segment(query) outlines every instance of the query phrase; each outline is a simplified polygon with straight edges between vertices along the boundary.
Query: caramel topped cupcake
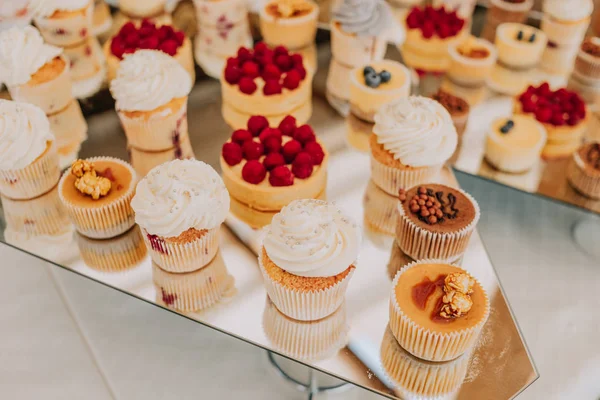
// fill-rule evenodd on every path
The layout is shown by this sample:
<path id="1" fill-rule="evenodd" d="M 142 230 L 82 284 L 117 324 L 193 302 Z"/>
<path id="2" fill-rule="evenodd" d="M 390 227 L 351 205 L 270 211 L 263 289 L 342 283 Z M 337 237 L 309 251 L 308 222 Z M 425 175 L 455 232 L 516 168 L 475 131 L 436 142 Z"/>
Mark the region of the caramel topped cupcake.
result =
<path id="1" fill-rule="evenodd" d="M 464 253 L 473 230 L 479 218 L 480 213 L 478 205 L 472 197 L 461 190 L 438 184 L 427 184 L 412 188 L 407 191 L 400 190 L 398 198 L 399 202 L 398 208 L 399 220 L 396 231 L 399 247 L 408 255 L 414 259 L 434 258 L 448 260 L 456 260 Z"/>
<path id="2" fill-rule="evenodd" d="M 463 99 L 440 89 L 433 97 L 433 99 L 439 102 L 450 114 L 458 135 L 461 136 L 465 131 L 469 116 L 470 108 L 469 104 Z"/>

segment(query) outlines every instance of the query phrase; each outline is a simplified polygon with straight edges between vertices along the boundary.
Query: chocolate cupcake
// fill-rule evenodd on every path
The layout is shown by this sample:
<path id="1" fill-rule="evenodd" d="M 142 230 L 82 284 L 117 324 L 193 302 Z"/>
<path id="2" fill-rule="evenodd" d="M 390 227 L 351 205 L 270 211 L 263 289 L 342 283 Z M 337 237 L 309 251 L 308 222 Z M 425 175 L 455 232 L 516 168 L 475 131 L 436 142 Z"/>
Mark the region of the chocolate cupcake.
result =
<path id="1" fill-rule="evenodd" d="M 440 103 L 449 113 L 458 135 L 460 139 L 466 128 L 470 111 L 470 105 L 463 99 L 440 89 L 433 97 L 433 99 Z"/>

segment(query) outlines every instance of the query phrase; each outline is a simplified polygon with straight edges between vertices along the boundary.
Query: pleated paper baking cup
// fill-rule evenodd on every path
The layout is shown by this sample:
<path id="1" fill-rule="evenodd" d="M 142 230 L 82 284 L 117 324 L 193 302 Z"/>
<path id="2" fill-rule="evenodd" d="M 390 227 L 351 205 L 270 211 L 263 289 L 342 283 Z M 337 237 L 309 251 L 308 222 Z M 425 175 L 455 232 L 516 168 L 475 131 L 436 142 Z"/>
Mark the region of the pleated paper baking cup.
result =
<path id="1" fill-rule="evenodd" d="M 371 179 L 380 188 L 392 196 L 396 196 L 400 189 L 407 189 L 425 183 L 438 181 L 443 164 L 423 167 L 401 169 L 388 166 L 377 160 L 371 153 Z"/>
<path id="2" fill-rule="evenodd" d="M 180 108 L 176 110 L 169 108 L 159 111 L 149 111 L 137 116 L 132 116 L 126 112 L 118 110 L 117 112 L 128 140 L 129 145 L 141 150 L 148 151 L 161 151 L 173 148 L 177 142 L 188 140 L 187 103 L 187 97 Z"/>
<path id="3" fill-rule="evenodd" d="M 394 236 L 397 222 L 397 209 L 398 198 L 390 195 L 382 190 L 370 179 L 363 198 L 364 214 L 364 218 L 369 227 L 376 231 L 387 235 Z"/>
<path id="4" fill-rule="evenodd" d="M 111 157 L 94 157 L 86 160 L 90 162 L 106 161 L 119 164 L 127 168 L 131 172 L 132 180 L 128 189 L 121 196 L 109 203 L 96 207 L 92 206 L 88 207 L 76 204 L 65 198 L 63 188 L 67 178 L 71 172 L 70 167 L 66 170 L 61 179 L 59 185 L 59 195 L 67 210 L 70 219 L 79 233 L 93 239 L 106 239 L 115 237 L 129 230 L 135 223 L 134 216 L 134 212 L 130 205 L 131 200 L 134 196 L 137 179 L 136 174 L 132 167 L 127 163 L 119 159 Z"/>
<path id="5" fill-rule="evenodd" d="M 390 329 L 400 346 L 413 355 L 424 360 L 437 362 L 453 360 L 470 350 L 476 343 L 480 333 L 489 316 L 489 299 L 484 291 L 486 303 L 485 313 L 480 322 L 472 327 L 451 332 L 436 332 L 418 325 L 402 311 L 396 299 L 395 290 L 400 277 L 405 271 L 418 265 L 446 263 L 442 260 L 423 259 L 409 264 L 396 274 L 392 285 L 393 289 L 390 298 Z M 482 287 L 478 280 L 473 278 L 481 288 Z M 460 266 L 452 265 L 458 268 Z"/>
<path id="6" fill-rule="evenodd" d="M 331 314 L 337 310 L 344 301 L 347 288 L 354 271 L 353 267 L 345 278 L 331 286 L 325 289 L 312 291 L 301 291 L 284 286 L 277 282 L 273 281 L 267 272 L 263 264 L 262 255 L 262 250 L 258 257 L 259 264 L 263 277 L 265 288 L 271 300 L 280 311 L 287 316 L 296 320 L 303 321 L 313 321 L 321 319 Z"/>
<path id="7" fill-rule="evenodd" d="M 328 358 L 336 353 L 346 345 L 349 328 L 347 322 L 345 305 L 343 304 L 331 315 L 317 321 L 298 321 L 290 318 L 280 312 L 272 302 L 267 297 L 263 318 L 263 329 L 267 338 L 276 350 L 290 357 L 307 361 L 316 361 Z"/>
<path id="8" fill-rule="evenodd" d="M 222 256 L 218 253 L 214 259 L 207 265 L 193 272 L 181 273 L 171 273 L 163 270 L 155 263 L 152 264 L 152 276 L 157 298 L 166 306 L 172 308 L 185 312 L 197 312 L 208 308 L 220 301 L 233 284 L 233 279 L 229 274 Z"/>
<path id="9" fill-rule="evenodd" d="M 219 227 L 209 230 L 200 237 L 187 242 L 180 243 L 169 238 L 165 238 L 150 234 L 145 230 L 143 230 L 143 237 L 152 259 L 155 263 L 167 272 L 178 273 L 183 273 L 197 270 L 211 262 L 217 253 L 219 242 Z"/>
<path id="10" fill-rule="evenodd" d="M 119 272 L 126 271 L 138 265 L 143 261 L 147 254 L 147 250 L 142 237 L 141 232 L 139 227 L 135 226 L 134 228 L 120 236 L 110 239 L 98 240 L 100 239 L 91 239 L 81 235 L 77 234 L 77 242 L 81 257 L 85 264 L 89 267 L 93 269 L 105 272 Z"/>
<path id="11" fill-rule="evenodd" d="M 0 196 L 7 227 L 15 231 L 21 232 L 33 235 L 52 235 L 63 233 L 70 223 L 67 212 L 58 195 L 58 184 L 49 192 L 32 200 L 15 200 Z"/>
<path id="12" fill-rule="evenodd" d="M 380 350 L 380 354 L 383 370 L 394 386 L 402 389 L 414 395 L 432 397 L 450 394 L 462 385 L 468 369 L 469 361 L 469 353 L 464 354 L 455 360 L 444 362 L 430 362 L 418 359 L 406 351 L 399 345 L 389 327 L 385 332 Z"/>
<path id="13" fill-rule="evenodd" d="M 600 80 L 600 57 L 595 56 L 586 52 L 579 48 L 577 56 L 575 60 L 574 71 L 584 82 L 591 82 L 597 84 Z M 591 37 L 589 40 L 595 45 L 600 45 L 600 38 L 596 37 Z"/>
<path id="14" fill-rule="evenodd" d="M 0 192 L 6 197 L 21 200 L 35 198 L 49 191 L 55 186 L 60 176 L 59 161 L 55 143 L 50 142 L 46 150 L 35 160 L 24 168 L 15 170 L 0 170 Z"/>
<path id="15" fill-rule="evenodd" d="M 577 191 L 586 196 L 595 199 L 600 199 L 600 172 L 598 172 L 594 175 L 586 173 L 586 167 L 578 152 L 575 152 L 567 167 L 567 177 L 569 182 Z"/>
<path id="16" fill-rule="evenodd" d="M 428 259 L 438 259 L 447 262 L 455 261 L 464 254 L 469 242 L 471 236 L 480 217 L 480 209 L 478 204 L 472 196 L 460 189 L 456 189 L 466 197 L 473 204 L 475 211 L 475 216 L 469 225 L 455 232 L 444 232 L 440 233 L 429 231 L 420 227 L 411 220 L 400 203 L 397 204 L 398 216 L 398 223 L 396 229 L 396 236 L 398 245 L 402 251 L 415 260 Z"/>

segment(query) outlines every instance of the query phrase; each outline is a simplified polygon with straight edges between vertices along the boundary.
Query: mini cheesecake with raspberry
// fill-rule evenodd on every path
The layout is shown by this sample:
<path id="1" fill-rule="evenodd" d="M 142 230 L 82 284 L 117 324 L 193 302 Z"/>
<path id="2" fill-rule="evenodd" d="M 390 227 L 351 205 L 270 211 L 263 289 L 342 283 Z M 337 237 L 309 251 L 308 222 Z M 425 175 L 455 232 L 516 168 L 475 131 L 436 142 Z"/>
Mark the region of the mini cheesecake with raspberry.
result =
<path id="1" fill-rule="evenodd" d="M 436 8 L 427 5 L 426 8 L 416 7 L 409 12 L 405 22 L 407 32 L 406 40 L 401 48 L 403 57 L 407 65 L 415 69 L 427 72 L 443 72 L 449 69 L 451 61 L 449 51 L 449 47 L 465 40 L 469 33 L 469 27 L 465 20 L 458 16 L 457 12 L 446 10 L 443 6 Z"/>
<path id="2" fill-rule="evenodd" d="M 583 136 L 587 129 L 590 117 L 585 104 L 581 97 L 575 92 L 562 88 L 554 91 L 550 89 L 549 84 L 545 82 L 537 87 L 529 86 L 526 91 L 516 98 L 514 102 L 514 112 L 518 114 L 526 114 L 542 123 L 547 132 L 547 141 L 541 156 L 546 159 L 552 159 L 570 156 L 580 146 Z"/>
<path id="3" fill-rule="evenodd" d="M 265 116 L 253 116 L 248 120 L 245 128 L 234 131 L 230 139 L 223 145 L 220 161 L 223 179 L 231 197 L 231 212 L 254 228 L 259 228 L 269 224 L 273 216 L 292 201 L 299 199 L 321 199 L 325 197 L 328 153 L 317 139 L 313 130 L 309 125 L 300 125 L 293 116 L 286 116 L 279 125 L 271 125 Z"/>
<path id="4" fill-rule="evenodd" d="M 302 55 L 295 53 L 290 53 L 285 46 L 278 46 L 273 49 L 261 42 L 256 45 L 254 49 L 242 47 L 237 51 L 237 56 L 228 59 L 221 81 L 222 97 L 222 111 L 225 121 L 234 129 L 244 129 L 249 118 L 254 115 L 262 115 L 267 119 L 270 125 L 278 125 L 286 116 L 291 115 L 301 124 L 306 124 L 312 113 L 312 104 L 311 100 L 312 90 L 312 74 L 308 72 Z"/>
<path id="5" fill-rule="evenodd" d="M 113 38 L 106 42 L 104 46 L 104 53 L 106 57 L 108 68 L 108 81 L 114 80 L 120 61 L 128 54 L 133 53 L 140 49 L 159 50 L 175 58 L 190 75 L 193 82 L 195 79 L 195 67 L 192 52 L 192 47 L 190 39 L 185 36 L 184 32 L 176 30 L 170 25 L 157 26 L 152 20 L 145 19 L 137 26 L 132 22 L 125 23 Z"/>

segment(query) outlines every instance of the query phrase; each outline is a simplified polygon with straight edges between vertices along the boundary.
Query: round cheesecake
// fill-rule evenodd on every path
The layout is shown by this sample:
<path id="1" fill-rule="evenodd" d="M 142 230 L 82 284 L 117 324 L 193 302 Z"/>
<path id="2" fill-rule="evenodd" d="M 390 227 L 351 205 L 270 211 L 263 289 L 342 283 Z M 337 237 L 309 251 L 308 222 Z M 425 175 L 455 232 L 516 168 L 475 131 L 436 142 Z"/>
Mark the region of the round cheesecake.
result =
<path id="1" fill-rule="evenodd" d="M 511 68 L 520 69 L 525 69 L 534 67 L 540 60 L 547 43 L 547 38 L 544 32 L 528 25 L 515 23 L 504 23 L 498 26 L 495 42 L 498 54 L 498 60 L 503 64 Z"/>

